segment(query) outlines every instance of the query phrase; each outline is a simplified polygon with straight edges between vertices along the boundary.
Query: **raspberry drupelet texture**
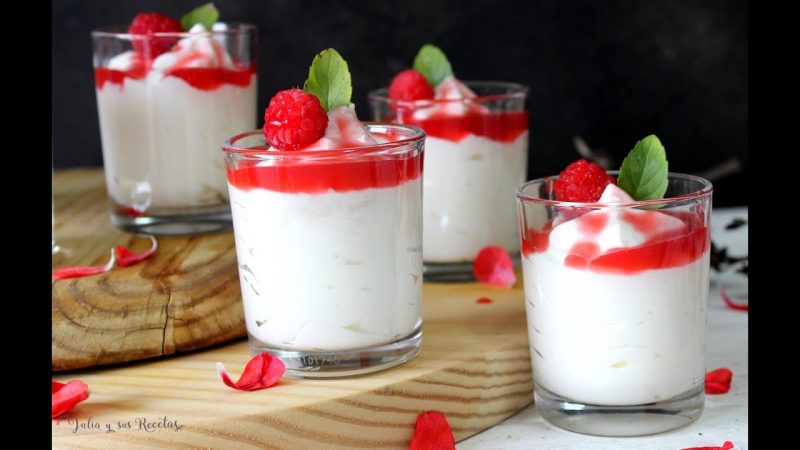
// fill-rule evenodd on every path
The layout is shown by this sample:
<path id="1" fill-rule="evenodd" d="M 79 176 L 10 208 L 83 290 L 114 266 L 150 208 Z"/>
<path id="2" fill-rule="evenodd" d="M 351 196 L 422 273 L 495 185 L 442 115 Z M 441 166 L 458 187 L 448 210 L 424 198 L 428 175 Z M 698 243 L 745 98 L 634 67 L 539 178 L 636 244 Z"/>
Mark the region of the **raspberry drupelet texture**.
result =
<path id="1" fill-rule="evenodd" d="M 434 98 L 434 91 L 423 75 L 418 71 L 411 69 L 407 69 L 397 74 L 391 82 L 388 93 L 391 99 L 403 101 L 411 101 Z"/>
<path id="2" fill-rule="evenodd" d="M 583 202 L 597 202 L 600 198 L 605 188 L 609 184 L 616 184 L 616 180 L 611 176 L 607 174 L 605 170 L 596 164 L 583 159 L 581 159 L 570 164 L 561 172 L 558 179 L 554 184 L 554 190 L 556 199 L 560 201 Z"/>
<path id="3" fill-rule="evenodd" d="M 133 20 L 128 29 L 128 33 L 136 35 L 152 35 L 153 33 L 176 32 L 183 32 L 181 24 L 178 20 L 159 13 L 139 13 Z M 172 48 L 177 41 L 177 37 L 157 37 L 151 36 L 147 39 L 135 38 L 132 43 L 135 51 L 147 59 L 153 59 Z"/>
<path id="4" fill-rule="evenodd" d="M 298 150 L 312 144 L 324 136 L 328 121 L 328 117 L 316 96 L 299 89 L 295 88 L 278 92 L 273 96 L 265 113 L 264 136 L 272 147 L 281 150 Z"/>

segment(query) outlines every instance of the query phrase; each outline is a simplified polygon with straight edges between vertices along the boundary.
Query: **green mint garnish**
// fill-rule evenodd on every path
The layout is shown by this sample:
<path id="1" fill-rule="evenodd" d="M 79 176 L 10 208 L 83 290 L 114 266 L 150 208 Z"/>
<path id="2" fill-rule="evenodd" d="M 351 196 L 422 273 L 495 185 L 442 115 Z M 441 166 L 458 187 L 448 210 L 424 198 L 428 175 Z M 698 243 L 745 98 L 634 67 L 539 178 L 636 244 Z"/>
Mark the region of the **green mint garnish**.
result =
<path id="1" fill-rule="evenodd" d="M 413 69 L 421 73 L 432 87 L 436 86 L 445 78 L 454 74 L 450 63 L 442 50 L 435 46 L 430 44 L 426 44 L 420 49 L 415 58 L 413 64 Z"/>
<path id="2" fill-rule="evenodd" d="M 219 12 L 211 2 L 196 8 L 184 15 L 181 19 L 181 26 L 186 31 L 190 30 L 192 26 L 199 23 L 203 25 L 207 30 L 211 29 L 214 23 L 216 23 L 219 18 Z"/>
<path id="3" fill-rule="evenodd" d="M 621 167 L 617 182 L 618 186 L 625 191 L 635 200 L 650 200 L 663 198 L 668 184 L 668 163 L 664 147 L 655 135 L 649 135 L 638 142 L 625 158 Z"/>
<path id="4" fill-rule="evenodd" d="M 309 69 L 308 77 L 304 85 L 303 90 L 316 96 L 325 110 L 329 111 L 340 106 L 349 106 L 351 102 L 352 89 L 351 78 L 347 63 L 335 49 L 329 48 L 316 55 Z"/>

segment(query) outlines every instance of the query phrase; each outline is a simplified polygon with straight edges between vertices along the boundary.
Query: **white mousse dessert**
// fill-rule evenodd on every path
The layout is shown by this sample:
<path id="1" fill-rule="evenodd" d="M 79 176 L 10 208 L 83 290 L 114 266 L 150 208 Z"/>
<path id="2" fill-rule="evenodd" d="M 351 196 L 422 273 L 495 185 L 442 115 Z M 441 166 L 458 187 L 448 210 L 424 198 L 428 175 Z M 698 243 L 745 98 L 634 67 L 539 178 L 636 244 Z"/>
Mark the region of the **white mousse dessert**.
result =
<path id="1" fill-rule="evenodd" d="M 528 115 L 524 108 L 524 87 L 505 83 L 483 83 L 488 87 L 478 95 L 453 75 L 450 64 L 441 50 L 431 45 L 424 45 L 414 60 L 414 67 L 396 74 L 387 92 L 389 106 L 387 116 L 390 121 L 418 126 L 426 132 L 423 216 L 423 255 L 426 263 L 464 263 L 473 261 L 479 251 L 486 246 L 500 246 L 513 253 L 519 252 L 514 195 L 517 188 L 525 181 L 528 156 Z"/>
<path id="2" fill-rule="evenodd" d="M 527 112 L 491 112 L 487 108 L 463 103 L 464 99 L 475 98 L 475 94 L 465 85 L 451 76 L 440 83 L 435 90 L 435 101 L 442 102 L 415 110 L 409 123 L 418 126 L 427 132 L 424 182 L 423 223 L 423 252 L 425 261 L 434 263 L 471 262 L 481 248 L 491 245 L 501 246 L 513 254 L 519 251 L 514 193 L 525 180 L 528 154 L 528 129 Z"/>
<path id="3" fill-rule="evenodd" d="M 227 193 L 223 160 L 219 152 L 222 141 L 235 133 L 255 127 L 256 93 L 257 80 L 254 63 L 243 66 L 234 62 L 221 42 L 221 38 L 208 33 L 202 24 L 197 24 L 168 51 L 148 62 L 134 50 L 119 54 L 102 67 L 95 67 L 96 90 L 106 178 L 109 194 L 119 208 L 134 215 L 153 209 L 174 209 L 217 205 L 227 203 Z"/>
<path id="4" fill-rule="evenodd" d="M 528 229 L 523 239 L 523 267 L 527 317 L 534 374 L 538 385 L 570 401 L 601 405 L 641 405 L 666 400 L 701 389 L 704 383 L 709 262 L 708 227 L 698 225 L 688 218 L 652 210 L 614 207 L 614 203 L 632 202 L 633 198 L 613 184 L 608 184 L 598 202 L 607 206 L 559 223 L 548 223 L 538 230 Z"/>
<path id="5" fill-rule="evenodd" d="M 292 142 L 291 151 L 268 144 L 246 150 L 235 164 L 228 163 L 229 188 L 246 324 L 249 335 L 259 346 L 290 351 L 330 351 L 356 349 L 391 343 L 417 333 L 421 326 L 422 259 L 421 252 L 422 150 L 405 146 L 402 151 L 380 150 L 382 145 L 410 137 L 390 133 L 374 135 L 361 123 L 352 105 L 335 107 L 327 113 L 327 125 L 322 136 L 302 146 L 283 130 L 275 131 L 274 138 Z M 288 92 L 282 99 L 295 105 L 275 113 L 276 122 L 293 111 L 308 110 L 310 105 L 297 106 L 307 95 L 296 89 L 280 92 L 270 103 L 265 130 L 271 127 L 271 110 L 278 96 Z M 313 114 L 295 122 L 313 125 L 320 119 Z"/>

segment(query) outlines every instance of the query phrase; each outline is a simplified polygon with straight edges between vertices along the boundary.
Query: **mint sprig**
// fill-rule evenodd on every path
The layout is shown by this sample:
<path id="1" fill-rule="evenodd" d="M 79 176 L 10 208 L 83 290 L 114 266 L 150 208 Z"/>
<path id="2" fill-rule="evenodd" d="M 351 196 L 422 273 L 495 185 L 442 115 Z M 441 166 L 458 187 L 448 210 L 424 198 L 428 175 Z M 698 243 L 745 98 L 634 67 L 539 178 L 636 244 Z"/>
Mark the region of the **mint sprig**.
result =
<path id="1" fill-rule="evenodd" d="M 650 135 L 636 143 L 636 144 L 623 161 L 617 181 L 618 186 L 629 194 L 636 201 L 659 199 L 663 198 L 668 184 L 668 164 L 664 147 L 658 138 L 654 135 Z"/>
<path id="2" fill-rule="evenodd" d="M 200 23 L 208 30 L 212 29 L 213 24 L 217 22 L 220 16 L 219 12 L 213 4 L 214 3 L 208 3 L 196 8 L 184 15 L 181 19 L 181 25 L 184 31 L 188 31 L 196 24 Z"/>
<path id="3" fill-rule="evenodd" d="M 329 111 L 340 106 L 349 106 L 351 102 L 352 88 L 351 76 L 346 62 L 340 54 L 333 48 L 329 48 L 316 55 L 309 69 L 308 77 L 304 85 L 303 90 L 316 96 L 325 110 Z"/>
<path id="4" fill-rule="evenodd" d="M 421 73 L 432 87 L 436 86 L 447 77 L 453 75 L 452 67 L 444 53 L 441 49 L 431 44 L 425 44 L 419 51 L 416 56 L 413 63 L 413 69 Z"/>

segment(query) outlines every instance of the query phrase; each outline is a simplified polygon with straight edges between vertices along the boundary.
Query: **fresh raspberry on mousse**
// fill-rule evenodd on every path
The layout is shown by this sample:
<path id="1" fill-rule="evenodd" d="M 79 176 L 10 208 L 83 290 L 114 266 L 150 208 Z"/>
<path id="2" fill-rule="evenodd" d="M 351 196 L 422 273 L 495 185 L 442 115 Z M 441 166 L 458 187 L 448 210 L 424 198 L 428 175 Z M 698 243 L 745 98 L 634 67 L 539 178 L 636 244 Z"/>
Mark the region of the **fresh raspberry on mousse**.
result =
<path id="1" fill-rule="evenodd" d="M 591 203 L 599 201 L 604 190 L 608 184 L 616 184 L 616 180 L 611 176 L 607 174 L 605 170 L 598 165 L 587 160 L 581 159 L 570 164 L 561 172 L 558 179 L 554 184 L 554 188 L 556 199 L 560 201 L 579 202 L 587 202 Z"/>
<path id="2" fill-rule="evenodd" d="M 179 20 L 170 17 L 159 13 L 139 13 L 133 20 L 128 29 L 128 33 L 135 35 L 147 35 L 151 38 L 144 40 L 135 38 L 132 43 L 135 51 L 147 59 L 153 59 L 171 49 L 178 39 L 162 37 L 158 38 L 150 35 L 155 33 L 176 32 L 183 32 L 182 26 Z"/>
<path id="3" fill-rule="evenodd" d="M 388 93 L 391 99 L 403 101 L 411 101 L 429 99 L 434 99 L 434 90 L 422 74 L 414 69 L 407 69 L 397 74 L 391 82 Z"/>
<path id="4" fill-rule="evenodd" d="M 300 89 L 295 88 L 278 92 L 273 96 L 265 113 L 264 136 L 271 146 L 279 150 L 298 150 L 314 143 L 324 136 L 328 123 L 328 116 L 317 97 Z"/>

